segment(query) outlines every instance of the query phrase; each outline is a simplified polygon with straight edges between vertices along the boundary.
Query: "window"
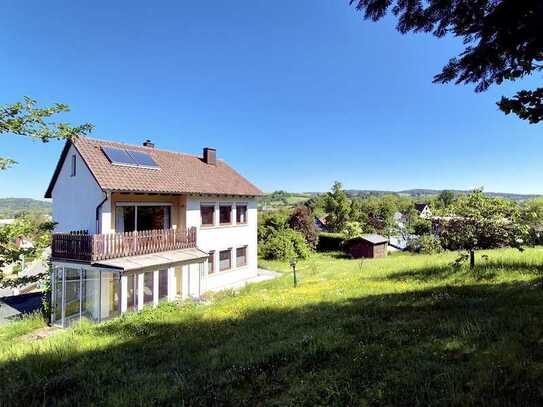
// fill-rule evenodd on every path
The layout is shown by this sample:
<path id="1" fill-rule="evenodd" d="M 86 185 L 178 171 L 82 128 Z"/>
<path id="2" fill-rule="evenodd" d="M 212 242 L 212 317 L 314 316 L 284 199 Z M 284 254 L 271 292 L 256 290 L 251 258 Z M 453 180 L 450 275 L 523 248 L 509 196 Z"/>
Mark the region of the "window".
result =
<path id="1" fill-rule="evenodd" d="M 231 224 L 231 213 L 232 209 L 231 205 L 221 205 L 220 208 L 220 224 L 222 225 L 227 224 Z"/>
<path id="2" fill-rule="evenodd" d="M 74 153 L 71 158 L 71 168 L 70 175 L 71 177 L 75 177 L 76 175 L 76 156 Z"/>
<path id="3" fill-rule="evenodd" d="M 220 265 L 219 270 L 222 271 L 230 270 L 231 268 L 231 249 L 229 249 L 220 252 Z"/>
<path id="4" fill-rule="evenodd" d="M 214 206 L 212 205 L 202 205 L 200 209 L 201 215 L 201 225 L 204 226 L 212 226 L 214 223 Z"/>
<path id="5" fill-rule="evenodd" d="M 247 264 L 247 247 L 245 246 L 246 247 L 241 247 L 236 249 L 236 267 L 240 267 L 248 265 Z"/>
<path id="6" fill-rule="evenodd" d="M 209 254 L 208 259 L 208 274 L 210 274 L 214 273 L 215 269 L 214 268 L 214 256 L 215 252 L 213 251 L 212 250 Z"/>
<path id="7" fill-rule="evenodd" d="M 239 224 L 243 224 L 247 223 L 247 205 L 237 205 L 236 208 L 236 223 Z"/>
<path id="8" fill-rule="evenodd" d="M 171 206 L 167 205 L 143 205 L 145 204 L 131 205 L 121 204 L 116 206 L 115 214 L 116 232 L 120 233 L 136 231 L 153 230 L 171 229 Z"/>
<path id="9" fill-rule="evenodd" d="M 159 300 L 163 300 L 167 299 L 168 293 L 168 271 L 169 270 L 165 269 L 159 271 Z"/>
<path id="10" fill-rule="evenodd" d="M 144 295 L 144 304 L 154 303 L 153 302 L 154 278 L 154 274 L 151 270 L 151 272 L 145 272 L 144 275 L 144 285 L 143 289 Z"/>

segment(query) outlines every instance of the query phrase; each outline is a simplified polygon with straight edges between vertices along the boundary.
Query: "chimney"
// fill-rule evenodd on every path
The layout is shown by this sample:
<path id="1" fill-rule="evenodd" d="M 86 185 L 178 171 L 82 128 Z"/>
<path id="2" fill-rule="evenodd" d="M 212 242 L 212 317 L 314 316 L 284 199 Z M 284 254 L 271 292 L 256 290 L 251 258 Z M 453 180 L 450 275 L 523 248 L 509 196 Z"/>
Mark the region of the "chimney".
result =
<path id="1" fill-rule="evenodd" d="M 144 147 L 154 148 L 155 146 L 155 144 L 151 142 L 152 141 L 148 139 L 144 141 L 143 144 Z"/>
<path id="2" fill-rule="evenodd" d="M 216 149 L 207 147 L 206 146 L 203 150 L 203 159 L 206 164 L 212 165 L 216 166 Z"/>

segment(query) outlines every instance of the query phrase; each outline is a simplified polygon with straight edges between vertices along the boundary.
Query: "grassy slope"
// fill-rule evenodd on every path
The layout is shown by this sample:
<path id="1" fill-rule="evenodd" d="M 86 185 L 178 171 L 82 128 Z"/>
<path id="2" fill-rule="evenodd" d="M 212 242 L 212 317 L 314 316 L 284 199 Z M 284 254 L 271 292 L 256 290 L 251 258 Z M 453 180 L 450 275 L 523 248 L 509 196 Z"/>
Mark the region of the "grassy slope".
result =
<path id="1" fill-rule="evenodd" d="M 452 253 L 435 256 L 398 255 L 384 259 L 361 262 L 320 255 L 299 265 L 300 286 L 293 290 L 291 275 L 250 287 L 238 295 L 224 295 L 212 304 L 175 306 L 167 303 L 158 309 L 130 315 L 96 326 L 83 326 L 39 342 L 0 341 L 0 405 L 66 405 L 89 404 L 131 405 L 169 404 L 212 405 L 441 405 L 534 405 L 543 402 L 543 289 L 539 275 L 543 270 L 543 249 L 531 249 L 522 254 L 512 250 L 489 251 L 490 260 L 481 265 L 478 280 L 464 270 L 452 270 L 449 265 L 456 255 Z M 263 262 L 263 266 L 284 271 L 289 268 L 283 263 Z"/>

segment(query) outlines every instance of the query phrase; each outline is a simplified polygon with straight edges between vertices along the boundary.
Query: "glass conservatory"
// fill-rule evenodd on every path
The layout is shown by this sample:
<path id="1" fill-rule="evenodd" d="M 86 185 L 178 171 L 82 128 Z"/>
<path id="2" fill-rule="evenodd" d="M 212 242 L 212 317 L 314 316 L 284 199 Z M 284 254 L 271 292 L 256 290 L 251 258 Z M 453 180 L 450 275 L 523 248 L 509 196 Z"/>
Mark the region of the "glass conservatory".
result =
<path id="1" fill-rule="evenodd" d="M 86 319 L 96 323 L 120 315 L 120 304 L 121 292 L 120 275 L 118 271 L 73 265 L 60 266 L 56 265 L 53 270 L 51 281 L 52 289 L 52 323 L 57 326 L 66 327 L 73 323 Z"/>

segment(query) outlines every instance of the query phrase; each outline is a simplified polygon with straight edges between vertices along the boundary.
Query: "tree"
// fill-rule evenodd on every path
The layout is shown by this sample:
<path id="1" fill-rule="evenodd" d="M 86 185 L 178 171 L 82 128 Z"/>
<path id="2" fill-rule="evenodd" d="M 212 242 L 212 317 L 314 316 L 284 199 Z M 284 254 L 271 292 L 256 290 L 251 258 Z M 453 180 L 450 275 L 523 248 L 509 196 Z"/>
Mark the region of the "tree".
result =
<path id="1" fill-rule="evenodd" d="M 42 215 L 35 215 L 27 214 L 16 219 L 13 224 L 3 226 L 0 230 L 0 269 L 8 264 L 18 264 L 21 260 L 22 256 L 32 256 L 39 255 L 44 249 L 50 245 L 51 237 L 51 233 L 54 227 L 54 223 L 46 218 Z M 30 277 L 24 277 L 20 276 L 15 272 L 8 276 L 0 271 L 0 287 L 11 287 L 23 285 L 38 281 L 42 279 L 45 275 L 34 275 Z M 24 237 L 33 242 L 34 247 L 29 249 L 21 249 L 16 247 L 15 242 L 18 237 Z"/>
<path id="2" fill-rule="evenodd" d="M 45 142 L 55 139 L 73 139 L 79 136 L 88 134 L 94 127 L 89 123 L 74 127 L 64 122 L 49 121 L 50 118 L 64 112 L 69 112 L 69 107 L 64 104 L 55 104 L 51 107 L 37 108 L 36 101 L 28 97 L 24 97 L 23 101 L 8 105 L 0 106 L 0 135 L 9 134 L 28 137 Z M 20 285 L 21 280 L 7 278 L 1 270 L 6 265 L 17 261 L 24 252 L 16 248 L 12 243 L 13 235 L 9 228 L 1 231 L 0 240 L 0 285 Z M 0 156 L 0 170 L 4 170 L 17 162 L 12 159 Z M 39 233 L 40 229 L 33 232 Z"/>
<path id="3" fill-rule="evenodd" d="M 350 4 L 356 4 L 356 8 L 364 13 L 365 18 L 377 21 L 384 17 L 390 9 L 398 19 L 397 30 L 403 34 L 410 32 L 429 32 L 439 38 L 449 34 L 462 38 L 465 48 L 457 57 L 451 58 L 439 74 L 434 76 L 434 83 L 475 84 L 475 92 L 486 91 L 493 84 L 499 85 L 508 80 L 514 81 L 541 71 L 543 67 L 543 31 L 540 26 L 543 19 L 543 2 L 539 0 L 381 0 L 350 0 Z M 543 87 L 532 90 L 521 90 L 512 97 L 504 97 L 496 104 L 505 114 L 514 113 L 520 118 L 535 124 L 543 119 Z"/>
<path id="4" fill-rule="evenodd" d="M 345 227 L 342 232 L 344 235 L 346 240 L 347 239 L 351 239 L 362 236 L 363 235 L 363 231 L 362 227 L 360 223 L 355 221 L 351 221 L 346 223 Z"/>
<path id="5" fill-rule="evenodd" d="M 466 250 L 469 255 L 471 272 L 475 267 L 475 250 L 509 246 L 522 249 L 521 245 L 527 235 L 528 229 L 521 219 L 521 213 L 517 204 L 509 200 L 488 197 L 480 190 L 476 190 L 471 193 L 461 197 L 450 207 L 448 215 L 440 218 L 440 239 L 444 247 L 455 250 Z"/>
<path id="6" fill-rule="evenodd" d="M 289 227 L 294 230 L 299 232 L 303 235 L 309 246 L 313 249 L 317 247 L 318 238 L 313 215 L 311 211 L 306 207 L 304 206 L 300 206 L 295 208 L 289 217 L 288 222 Z"/>
<path id="7" fill-rule="evenodd" d="M 446 190 L 442 190 L 436 199 L 436 204 L 439 209 L 447 208 L 448 207 L 453 204 L 454 200 L 455 200 L 455 196 L 454 192 Z"/>
<path id="8" fill-rule="evenodd" d="M 57 103 L 50 107 L 42 108 L 35 108 L 36 101 L 28 97 L 24 97 L 23 102 L 19 102 L 9 105 L 0 106 L 0 134 L 11 134 L 34 138 L 46 143 L 52 139 L 72 139 L 78 136 L 87 134 L 93 129 L 93 125 L 87 123 L 76 127 L 70 125 L 62 122 L 49 122 L 48 119 L 58 114 L 71 111 L 67 105 Z M 16 163 L 13 159 L 0 157 L 0 171 Z"/>
<path id="9" fill-rule="evenodd" d="M 332 231 L 337 232 L 341 232 L 346 224 L 349 220 L 350 208 L 349 200 L 346 193 L 342 188 L 342 184 L 337 181 L 333 185 L 331 191 L 326 194 L 325 199 L 325 210 L 327 214 L 326 219 L 328 228 Z"/>

